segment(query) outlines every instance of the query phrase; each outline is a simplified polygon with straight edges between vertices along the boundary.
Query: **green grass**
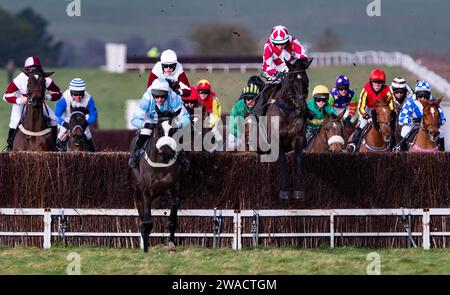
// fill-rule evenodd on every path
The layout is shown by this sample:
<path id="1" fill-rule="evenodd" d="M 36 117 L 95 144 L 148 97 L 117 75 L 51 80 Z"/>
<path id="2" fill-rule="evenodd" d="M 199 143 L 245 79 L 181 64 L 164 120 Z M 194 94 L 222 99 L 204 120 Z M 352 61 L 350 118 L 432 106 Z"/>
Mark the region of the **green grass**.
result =
<path id="1" fill-rule="evenodd" d="M 146 88 L 147 78 L 148 73 L 142 74 L 135 72 L 131 72 L 123 74 L 115 74 L 107 73 L 97 69 L 73 69 L 60 68 L 54 69 L 55 73 L 52 77 L 63 91 L 67 89 L 69 81 L 75 77 L 80 77 L 87 82 L 87 88 L 95 100 L 99 114 L 98 120 L 100 128 L 125 128 L 125 101 L 129 99 L 139 99 L 142 95 Z M 206 78 L 212 83 L 213 89 L 221 100 L 223 107 L 223 112 L 228 112 L 239 95 L 245 83 L 249 76 L 258 73 L 254 72 L 243 73 L 237 72 L 216 72 L 212 73 L 202 72 L 188 73 L 188 77 L 191 83 L 196 85 L 199 80 Z M 348 67 L 332 67 L 316 68 L 309 70 L 310 82 L 310 92 L 318 82 L 331 88 L 337 76 L 344 73 L 349 76 L 352 82 L 352 86 L 358 93 L 366 81 L 372 66 L 350 66 Z M 0 127 L 4 131 L 0 131 L 0 147 L 5 143 L 10 115 L 11 105 L 4 102 L 0 104 Z M 404 76 L 411 85 L 417 78 L 398 67 L 385 67 L 389 81 L 397 75 Z M 7 85 L 5 71 L 0 71 L 0 91 L 3 93 Z M 54 109 L 54 102 L 49 105 Z"/>
<path id="2" fill-rule="evenodd" d="M 57 247 L 47 250 L 36 248 L 0 248 L 0 274 L 65 274 L 67 266 L 70 262 L 66 258 L 71 251 L 79 254 L 81 258 L 81 274 L 166 274 L 170 275 L 179 274 L 255 274 L 353 274 L 362 275 L 367 274 L 367 268 L 370 262 L 367 258 L 368 253 L 375 251 L 381 256 L 381 274 L 450 274 L 450 251 L 446 249 L 434 249 L 427 251 L 420 249 L 364 249 L 360 248 L 312 249 L 282 248 L 262 248 L 254 249 L 250 248 L 239 251 L 228 249 L 206 249 L 198 247 L 179 247 L 176 254 L 169 255 L 162 244 L 151 248 L 148 253 L 144 253 L 139 249 L 119 249 L 84 247 L 69 248 Z"/>

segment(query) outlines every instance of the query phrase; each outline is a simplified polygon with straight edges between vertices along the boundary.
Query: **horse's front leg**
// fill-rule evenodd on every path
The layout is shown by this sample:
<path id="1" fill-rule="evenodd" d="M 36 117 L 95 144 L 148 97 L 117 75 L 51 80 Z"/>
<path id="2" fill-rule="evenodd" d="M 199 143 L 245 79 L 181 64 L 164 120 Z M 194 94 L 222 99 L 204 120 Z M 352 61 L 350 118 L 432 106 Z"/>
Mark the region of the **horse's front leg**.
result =
<path id="1" fill-rule="evenodd" d="M 143 221 L 141 224 L 141 235 L 143 240 L 144 252 L 148 252 L 149 246 L 149 236 L 153 228 L 153 223 L 151 213 L 151 194 L 149 191 L 145 190 L 143 193 L 144 204 L 143 205 Z"/>
<path id="2" fill-rule="evenodd" d="M 283 148 L 280 147 L 279 153 L 277 161 L 280 169 L 281 174 L 280 181 L 280 185 L 279 198 L 282 199 L 288 199 L 289 197 L 289 182 L 288 184 L 289 179 L 287 171 L 286 162 L 286 154 Z"/>
<path id="3" fill-rule="evenodd" d="M 175 233 L 178 224 L 177 223 L 177 214 L 179 206 L 179 202 L 180 203 L 178 190 L 174 191 L 176 192 L 172 192 L 172 201 L 170 214 L 169 219 L 169 230 L 170 232 L 168 246 L 168 252 L 171 253 L 176 253 Z"/>
<path id="4" fill-rule="evenodd" d="M 299 137 L 301 138 L 298 138 L 294 147 L 294 156 L 295 170 L 294 185 L 293 198 L 296 199 L 304 201 L 304 189 L 302 169 L 302 163 L 303 147 L 305 142 L 305 138 L 303 137 Z"/>

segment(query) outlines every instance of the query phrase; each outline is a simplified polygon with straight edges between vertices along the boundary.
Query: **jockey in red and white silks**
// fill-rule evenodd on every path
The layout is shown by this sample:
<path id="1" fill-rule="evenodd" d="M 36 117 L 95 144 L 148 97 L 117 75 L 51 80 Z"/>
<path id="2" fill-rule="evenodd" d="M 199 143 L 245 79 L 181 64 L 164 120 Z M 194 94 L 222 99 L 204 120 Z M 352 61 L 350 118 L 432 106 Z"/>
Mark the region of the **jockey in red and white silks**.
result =
<path id="1" fill-rule="evenodd" d="M 166 79 L 169 83 L 172 90 L 182 97 L 189 97 L 191 93 L 190 85 L 186 75 L 184 72 L 182 65 L 178 62 L 176 53 L 172 50 L 168 49 L 163 51 L 161 55 L 161 60 L 155 64 L 150 74 L 148 79 L 147 88 L 151 86 L 154 81 L 158 78 Z"/>
<path id="2" fill-rule="evenodd" d="M 272 31 L 264 46 L 263 61 L 263 68 L 262 66 L 263 74 L 270 80 L 275 80 L 276 76 L 283 72 L 287 72 L 288 68 L 285 63 L 285 60 L 292 64 L 298 59 L 307 58 L 306 50 L 297 39 L 289 35 L 287 28 L 283 26 L 279 25 L 272 28 Z"/>
<path id="3" fill-rule="evenodd" d="M 28 76 L 22 72 L 8 85 L 3 97 L 4 101 L 8 102 L 12 104 L 12 109 L 9 126 L 8 143 L 8 147 L 11 147 L 13 138 L 17 127 L 22 116 L 24 105 L 27 101 L 26 95 L 27 93 Z M 61 98 L 62 94 L 59 88 L 51 78 L 46 77 L 45 80 L 47 90 L 46 99 L 52 101 L 56 101 Z M 29 73 L 39 72 L 43 72 L 41 63 L 38 57 L 28 57 L 25 62 L 23 69 Z M 46 104 L 43 109 L 44 115 L 50 119 L 50 126 L 57 126 L 57 119 L 52 109 Z"/>

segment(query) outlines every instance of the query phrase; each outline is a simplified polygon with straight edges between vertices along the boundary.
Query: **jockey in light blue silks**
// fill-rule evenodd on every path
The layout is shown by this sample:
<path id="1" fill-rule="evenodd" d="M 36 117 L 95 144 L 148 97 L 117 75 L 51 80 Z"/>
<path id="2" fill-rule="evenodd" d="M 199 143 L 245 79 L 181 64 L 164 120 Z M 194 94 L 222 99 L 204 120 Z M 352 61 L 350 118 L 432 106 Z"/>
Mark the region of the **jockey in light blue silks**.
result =
<path id="1" fill-rule="evenodd" d="M 131 125 L 141 130 L 128 164 L 132 168 L 137 168 L 140 153 L 139 151 L 143 148 L 145 143 L 150 137 L 158 121 L 158 115 L 156 111 L 157 106 L 161 112 L 177 112 L 180 108 L 182 109 L 180 113 L 172 122 L 172 128 L 176 128 L 180 129 L 190 125 L 190 119 L 189 114 L 184 105 L 182 100 L 179 95 L 174 92 L 170 87 L 168 82 L 162 78 L 156 78 L 151 85 L 145 92 L 140 101 L 138 109 L 133 114 L 131 121 Z M 182 161 L 187 160 L 182 157 L 181 158 Z"/>
<path id="2" fill-rule="evenodd" d="M 86 90 L 86 84 L 81 78 L 75 78 L 69 82 L 69 88 L 63 93 L 63 97 L 56 103 L 55 113 L 58 123 L 58 129 L 57 148 L 60 152 L 66 150 L 66 146 L 68 139 L 69 128 L 69 123 L 72 112 L 71 108 L 86 108 L 88 112 L 86 116 L 87 123 L 88 125 L 84 132 L 86 139 L 87 147 L 89 151 L 93 152 L 95 151 L 95 147 L 89 126 L 95 123 L 97 119 L 97 112 L 94 100 L 90 94 Z"/>
<path id="3" fill-rule="evenodd" d="M 437 99 L 431 95 L 431 85 L 425 81 L 420 81 L 416 84 L 415 93 L 408 97 L 400 112 L 398 122 L 401 127 L 402 125 L 401 134 L 402 139 L 397 148 L 404 151 L 406 150 L 410 141 L 415 133 L 419 128 L 417 124 L 423 118 L 423 107 L 419 100 L 421 98 L 435 100 Z M 438 143 L 439 151 L 445 151 L 444 140 L 444 130 L 443 126 L 446 120 L 442 107 L 438 105 L 440 124 Z"/>

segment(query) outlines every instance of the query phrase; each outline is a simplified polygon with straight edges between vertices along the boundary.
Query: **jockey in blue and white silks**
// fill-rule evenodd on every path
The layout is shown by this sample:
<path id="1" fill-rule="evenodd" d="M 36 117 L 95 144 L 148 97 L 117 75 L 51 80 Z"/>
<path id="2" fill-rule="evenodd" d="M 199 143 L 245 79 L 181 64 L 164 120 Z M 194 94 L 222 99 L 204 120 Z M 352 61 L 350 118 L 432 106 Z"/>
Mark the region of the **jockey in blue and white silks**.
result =
<path id="1" fill-rule="evenodd" d="M 132 168 L 136 168 L 138 163 L 139 154 L 139 150 L 143 147 L 145 142 L 149 139 L 155 126 L 158 121 L 158 115 L 156 111 L 156 106 L 162 112 L 176 112 L 181 108 L 180 114 L 173 120 L 172 125 L 173 128 L 183 128 L 190 125 L 190 119 L 188 111 L 186 109 L 180 96 L 173 91 L 166 80 L 162 78 L 156 78 L 151 85 L 145 92 L 140 101 L 138 109 L 133 114 L 131 121 L 131 125 L 141 130 L 133 152 L 128 165 Z"/>
<path id="2" fill-rule="evenodd" d="M 428 82 L 424 81 L 419 81 L 416 85 L 415 90 L 415 94 L 409 96 L 400 111 L 398 122 L 400 126 L 402 126 L 401 134 L 402 140 L 406 138 L 415 127 L 414 122 L 417 122 L 421 120 L 423 116 L 423 107 L 419 100 L 422 97 L 428 99 L 436 100 L 436 98 L 431 95 L 431 86 Z M 440 124 L 438 145 L 439 145 L 440 150 L 444 150 L 444 130 L 443 126 L 446 120 L 442 107 L 438 105 Z"/>
<path id="3" fill-rule="evenodd" d="M 91 132 L 89 126 L 95 123 L 97 119 L 97 112 L 94 100 L 90 94 L 86 90 L 86 84 L 81 78 L 73 78 L 69 84 L 69 88 L 63 93 L 63 97 L 57 103 L 55 109 L 55 113 L 58 123 L 58 137 L 57 146 L 59 150 L 64 150 L 68 135 L 69 123 L 72 112 L 71 108 L 78 108 L 82 107 L 87 109 L 88 113 L 86 114 L 86 118 L 88 125 L 84 133 L 87 140 L 88 150 L 93 151 L 95 150 Z"/>

